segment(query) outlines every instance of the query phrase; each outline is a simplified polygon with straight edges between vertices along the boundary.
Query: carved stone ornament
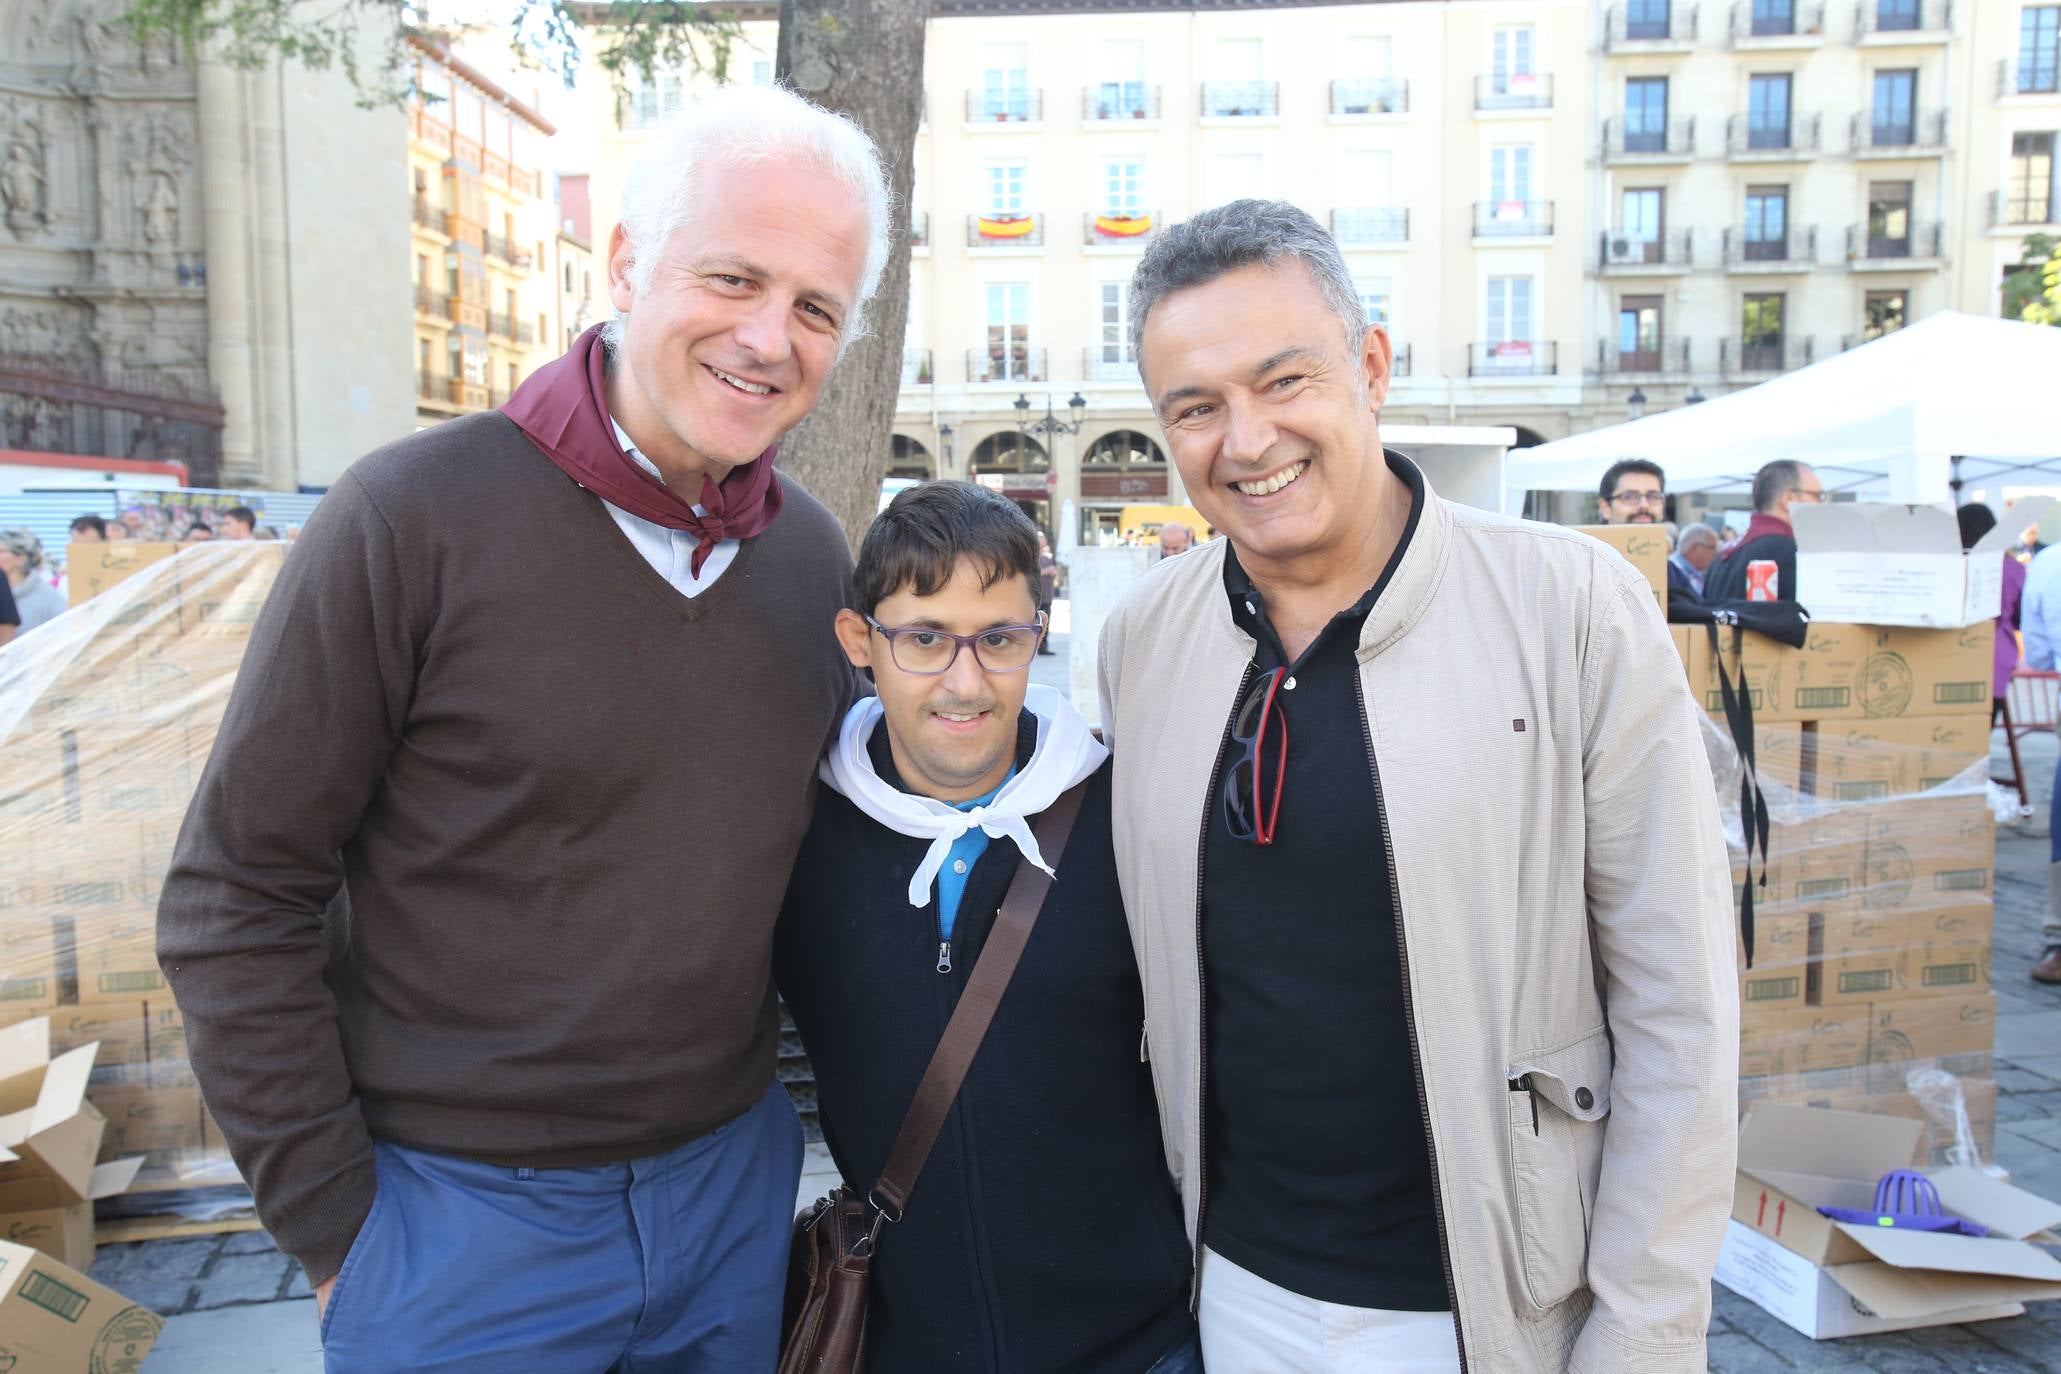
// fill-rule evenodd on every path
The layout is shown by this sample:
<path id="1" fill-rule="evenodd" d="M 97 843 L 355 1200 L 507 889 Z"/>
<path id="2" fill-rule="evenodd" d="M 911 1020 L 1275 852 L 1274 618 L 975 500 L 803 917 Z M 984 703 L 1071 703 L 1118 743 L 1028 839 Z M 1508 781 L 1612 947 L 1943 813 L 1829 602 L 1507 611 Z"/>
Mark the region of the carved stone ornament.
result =
<path id="1" fill-rule="evenodd" d="M 48 225 L 48 174 L 46 168 L 46 142 L 40 123 L 32 110 L 26 113 L 17 105 L 10 103 L 4 126 L 0 126 L 0 202 L 8 229 L 18 240 Z"/>

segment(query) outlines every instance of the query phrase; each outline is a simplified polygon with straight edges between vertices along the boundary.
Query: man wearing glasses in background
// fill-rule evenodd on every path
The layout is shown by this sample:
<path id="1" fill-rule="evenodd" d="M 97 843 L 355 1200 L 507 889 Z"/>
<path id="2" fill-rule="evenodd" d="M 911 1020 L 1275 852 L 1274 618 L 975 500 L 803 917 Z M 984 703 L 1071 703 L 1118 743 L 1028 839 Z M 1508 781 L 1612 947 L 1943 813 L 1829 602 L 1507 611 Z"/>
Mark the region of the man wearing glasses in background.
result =
<path id="1" fill-rule="evenodd" d="M 1821 480 L 1808 465 L 1792 460 L 1773 460 L 1758 470 L 1753 485 L 1754 514 L 1742 538 L 1706 571 L 1703 601 L 1713 605 L 1748 598 L 1748 564 L 1767 559 L 1777 564 L 1776 599 L 1797 601 L 1796 572 L 1797 546 L 1788 512 L 1796 502 L 1818 504 L 1828 499 Z"/>
<path id="2" fill-rule="evenodd" d="M 1599 541 L 1442 502 L 1410 459 L 1383 449 L 1377 425 L 1393 358 L 1331 236 L 1294 206 L 1247 200 L 1209 210 L 1155 240 L 1133 277 L 1129 307 L 1142 376 L 1194 505 L 1226 538 L 1155 566 L 1106 623 L 1101 652 L 1104 728 L 1115 751 L 1116 855 L 1145 988 L 1147 1049 L 1198 1259 L 1201 1338 L 1211 1373 L 1702 1374 L 1713 1271 L 1732 1199 L 1738 1017 L 1726 856 L 1694 707 L 1642 578 Z"/>
<path id="3" fill-rule="evenodd" d="M 1598 502 L 1600 519 L 1603 524 L 1658 523 L 1663 519 L 1666 500 L 1664 471 L 1659 465 L 1643 459 L 1626 459 L 1613 464 L 1606 472 L 1600 484 Z"/>

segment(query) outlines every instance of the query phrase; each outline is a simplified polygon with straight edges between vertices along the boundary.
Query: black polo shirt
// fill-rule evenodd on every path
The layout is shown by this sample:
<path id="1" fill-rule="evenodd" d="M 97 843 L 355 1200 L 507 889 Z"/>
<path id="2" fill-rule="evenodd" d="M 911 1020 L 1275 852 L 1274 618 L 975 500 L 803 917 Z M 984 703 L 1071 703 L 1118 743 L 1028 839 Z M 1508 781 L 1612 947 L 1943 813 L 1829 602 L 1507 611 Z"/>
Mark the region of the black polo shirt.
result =
<path id="1" fill-rule="evenodd" d="M 1414 535 L 1425 498 L 1415 467 L 1391 456 L 1390 465 L 1412 488 L 1412 509 L 1402 540 L 1374 588 L 1331 621 L 1293 666 L 1275 701 L 1288 721 L 1289 747 L 1275 840 L 1266 848 L 1231 836 L 1221 782 L 1245 747 L 1227 740 L 1205 838 L 1202 915 L 1207 1057 L 1205 1242 L 1214 1252 L 1282 1287 L 1320 1301 L 1387 1310 L 1440 1311 L 1448 1309 L 1425 1130 L 1403 998 L 1392 881 L 1382 835 L 1376 777 L 1361 700 L 1356 653 L 1363 623 Z M 1257 641 L 1254 682 L 1288 661 L 1259 594 L 1228 550 L 1223 577 L 1236 622 Z"/>

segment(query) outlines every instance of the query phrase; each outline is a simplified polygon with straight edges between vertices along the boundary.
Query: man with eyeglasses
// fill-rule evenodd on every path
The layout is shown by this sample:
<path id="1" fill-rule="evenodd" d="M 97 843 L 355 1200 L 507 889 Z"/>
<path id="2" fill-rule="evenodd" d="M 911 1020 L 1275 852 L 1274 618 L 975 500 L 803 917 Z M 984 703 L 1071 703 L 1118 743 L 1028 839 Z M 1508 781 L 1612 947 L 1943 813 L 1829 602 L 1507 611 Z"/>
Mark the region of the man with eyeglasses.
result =
<path id="1" fill-rule="evenodd" d="M 1774 460 L 1764 465 L 1755 476 L 1753 487 L 1754 514 L 1742 538 L 1706 571 L 1704 600 L 1711 604 L 1748 599 L 1748 564 L 1769 559 L 1777 565 L 1776 599 L 1797 601 L 1796 570 L 1797 546 L 1788 512 L 1796 502 L 1818 504 L 1828 499 L 1821 480 L 1808 465 L 1792 460 Z"/>
<path id="2" fill-rule="evenodd" d="M 1734 1191 L 1738 1009 L 1726 855 L 1694 705 L 1643 578 L 1599 540 L 1450 504 L 1378 432 L 1394 356 L 1385 329 L 1367 322 L 1348 266 L 1330 234 L 1292 205 L 1245 200 L 1209 210 L 1155 239 L 1133 276 L 1129 311 L 1142 377 L 1194 506 L 1225 537 L 1153 568 L 1106 622 L 1100 653 L 1104 729 L 1115 752 L 1116 853 L 1145 988 L 1147 1046 L 1196 1254 L 1203 1358 L 1217 1374 L 1541 1374 L 1702 1374 L 1714 1268 Z"/>
<path id="3" fill-rule="evenodd" d="M 1047 865 L 1030 825 L 1076 784 L 1086 784 L 1064 853 L 1024 951 L 900 1219 L 882 1228 L 869 1313 L 867 1368 L 875 1374 L 1200 1374 L 1188 1299 L 1191 1254 L 1160 1139 L 1150 1072 L 1137 1053 L 1144 1010 L 1112 854 L 1109 755 L 1062 694 L 1028 681 L 1045 618 L 1038 609 L 1039 533 L 1014 502 L 971 483 L 944 480 L 904 490 L 870 527 L 858 556 L 854 605 L 836 615 L 836 634 L 850 662 L 869 673 L 879 694 L 853 705 L 823 767 L 825 782 L 784 903 L 775 943 L 775 975 L 812 1059 L 825 1137 L 848 1186 L 866 1196 L 879 1178 L 915 1089 L 987 945 L 1018 864 Z"/>
<path id="4" fill-rule="evenodd" d="M 1606 472 L 1599 486 L 1599 516 L 1603 524 L 1658 523 L 1663 519 L 1666 500 L 1664 471 L 1660 466 L 1645 459 L 1626 459 L 1613 464 Z"/>

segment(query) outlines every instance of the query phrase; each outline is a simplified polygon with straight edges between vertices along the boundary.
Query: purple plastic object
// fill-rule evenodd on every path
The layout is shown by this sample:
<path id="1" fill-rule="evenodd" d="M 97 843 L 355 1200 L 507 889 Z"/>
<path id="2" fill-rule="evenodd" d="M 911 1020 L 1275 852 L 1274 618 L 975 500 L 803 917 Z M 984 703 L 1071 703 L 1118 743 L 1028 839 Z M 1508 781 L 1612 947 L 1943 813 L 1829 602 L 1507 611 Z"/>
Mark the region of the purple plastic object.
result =
<path id="1" fill-rule="evenodd" d="M 1938 1233 L 1955 1233 L 1979 1238 L 1988 1236 L 1987 1229 L 1979 1224 L 1948 1216 L 1944 1211 L 1937 1189 L 1930 1179 L 1918 1171 L 1905 1169 L 1888 1172 L 1877 1182 L 1874 1211 L 1820 1206 L 1818 1211 L 1830 1219 L 1860 1225 Z"/>

